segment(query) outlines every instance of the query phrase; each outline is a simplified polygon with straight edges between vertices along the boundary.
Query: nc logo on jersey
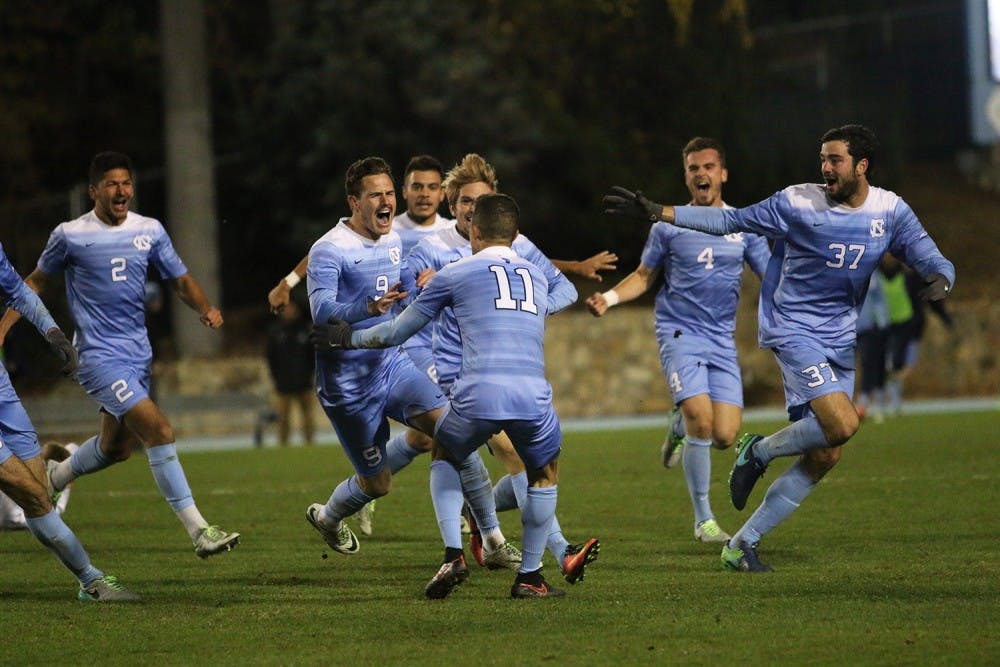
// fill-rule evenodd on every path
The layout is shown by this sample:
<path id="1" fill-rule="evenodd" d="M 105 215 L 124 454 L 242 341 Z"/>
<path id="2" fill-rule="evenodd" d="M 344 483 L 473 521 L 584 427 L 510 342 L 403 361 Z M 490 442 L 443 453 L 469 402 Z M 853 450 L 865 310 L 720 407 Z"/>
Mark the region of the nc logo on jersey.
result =
<path id="1" fill-rule="evenodd" d="M 152 240 L 150 235 L 138 235 L 134 237 L 133 242 L 134 247 L 138 250 L 147 250 L 151 249 L 151 244 Z"/>
<path id="2" fill-rule="evenodd" d="M 738 232 L 736 233 L 727 234 L 723 236 L 724 240 L 728 242 L 741 243 L 743 242 L 743 232 Z"/>
<path id="3" fill-rule="evenodd" d="M 884 219 L 877 218 L 871 220 L 870 233 L 871 237 L 883 237 L 885 233 L 885 223 Z"/>
<path id="4" fill-rule="evenodd" d="M 392 264 L 399 264 L 401 260 L 401 248 L 397 246 L 389 248 L 389 257 Z"/>

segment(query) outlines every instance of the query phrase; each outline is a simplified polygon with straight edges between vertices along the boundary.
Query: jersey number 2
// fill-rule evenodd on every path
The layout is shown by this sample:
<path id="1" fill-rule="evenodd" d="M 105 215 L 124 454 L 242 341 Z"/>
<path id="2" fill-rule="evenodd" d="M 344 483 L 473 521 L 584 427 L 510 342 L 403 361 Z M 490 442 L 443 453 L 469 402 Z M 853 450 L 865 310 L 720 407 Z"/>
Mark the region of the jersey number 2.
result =
<path id="1" fill-rule="evenodd" d="M 525 268 L 517 268 L 513 270 L 521 278 L 524 285 L 525 299 L 519 302 L 513 299 L 509 278 L 503 266 L 494 265 L 489 267 L 496 277 L 497 281 L 499 296 L 494 302 L 497 309 L 508 310 L 520 310 L 534 314 L 538 312 L 534 297 L 533 283 L 529 271 Z"/>
<path id="2" fill-rule="evenodd" d="M 126 268 L 126 258 L 121 257 L 111 258 L 110 262 L 112 266 L 111 274 L 113 282 L 127 281 L 127 276 L 125 272 Z"/>

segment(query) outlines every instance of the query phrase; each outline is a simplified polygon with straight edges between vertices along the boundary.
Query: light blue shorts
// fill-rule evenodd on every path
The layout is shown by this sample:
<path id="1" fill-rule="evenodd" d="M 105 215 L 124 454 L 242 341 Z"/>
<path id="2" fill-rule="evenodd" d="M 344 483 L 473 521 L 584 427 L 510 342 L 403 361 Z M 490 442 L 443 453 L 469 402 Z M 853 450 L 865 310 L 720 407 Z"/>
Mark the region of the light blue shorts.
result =
<path id="1" fill-rule="evenodd" d="M 365 393 L 342 398 L 334 405 L 322 405 L 337 434 L 343 448 L 359 476 L 370 477 L 379 473 L 385 465 L 385 449 L 389 434 L 387 417 L 408 425 L 411 418 L 445 406 L 447 402 L 440 388 L 415 367 L 407 353 L 391 354 L 374 374 L 371 383 L 365 387 Z"/>
<path id="2" fill-rule="evenodd" d="M 88 394 L 100 405 L 103 410 L 120 419 L 141 401 L 149 397 L 150 379 L 150 365 L 135 365 L 111 361 L 96 362 L 82 363 L 78 373 L 79 382 Z"/>
<path id="3" fill-rule="evenodd" d="M 0 465 L 13 456 L 23 460 L 30 459 L 40 455 L 41 450 L 36 433 L 29 417 L 12 386 L 7 372 L 0 369 Z"/>
<path id="4" fill-rule="evenodd" d="M 854 346 L 842 348 L 827 348 L 817 342 L 804 339 L 793 345 L 783 345 L 773 349 L 782 374 L 786 399 L 786 407 L 791 421 L 796 421 L 811 413 L 808 403 L 817 398 L 837 392 L 845 393 L 849 399 L 853 397 L 855 374 L 855 353 Z"/>
<path id="5" fill-rule="evenodd" d="M 740 369 L 735 348 L 722 346 L 711 339 L 687 334 L 676 336 L 658 333 L 660 358 L 667 384 L 672 393 L 675 404 L 696 395 L 708 394 L 712 401 L 743 407 L 743 390 Z"/>
<path id="6" fill-rule="evenodd" d="M 465 417 L 458 414 L 450 403 L 444 410 L 435 428 L 434 438 L 458 460 L 463 460 L 495 434 L 504 431 L 511 440 L 520 458 L 528 469 L 540 469 L 556 458 L 561 450 L 561 425 L 551 404 L 545 413 L 536 418 L 525 420 L 493 420 Z"/>

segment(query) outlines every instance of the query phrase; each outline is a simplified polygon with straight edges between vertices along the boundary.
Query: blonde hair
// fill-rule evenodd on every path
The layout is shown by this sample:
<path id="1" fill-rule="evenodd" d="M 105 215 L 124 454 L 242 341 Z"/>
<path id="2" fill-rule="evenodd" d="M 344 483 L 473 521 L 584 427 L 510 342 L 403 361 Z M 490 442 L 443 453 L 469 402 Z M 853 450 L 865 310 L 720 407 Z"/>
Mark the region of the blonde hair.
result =
<path id="1" fill-rule="evenodd" d="M 447 173 L 443 185 L 449 203 L 452 207 L 456 207 L 459 191 L 466 185 L 478 182 L 487 183 L 495 192 L 498 188 L 498 181 L 493 167 L 481 156 L 475 153 L 469 153 Z"/>

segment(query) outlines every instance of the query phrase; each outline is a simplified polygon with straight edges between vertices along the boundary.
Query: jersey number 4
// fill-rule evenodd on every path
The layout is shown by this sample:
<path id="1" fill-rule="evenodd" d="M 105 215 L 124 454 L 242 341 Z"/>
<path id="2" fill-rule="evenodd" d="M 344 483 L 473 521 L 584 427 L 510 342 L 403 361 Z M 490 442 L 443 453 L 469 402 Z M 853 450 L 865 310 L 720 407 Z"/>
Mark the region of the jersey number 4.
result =
<path id="1" fill-rule="evenodd" d="M 503 310 L 520 310 L 534 314 L 538 312 L 534 297 L 534 288 L 530 273 L 525 267 L 517 268 L 513 270 L 522 280 L 524 287 L 525 299 L 520 301 L 513 299 L 508 275 L 503 266 L 493 265 L 489 267 L 496 277 L 499 297 L 494 300 L 495 308 Z"/>

